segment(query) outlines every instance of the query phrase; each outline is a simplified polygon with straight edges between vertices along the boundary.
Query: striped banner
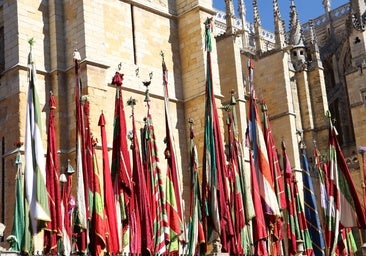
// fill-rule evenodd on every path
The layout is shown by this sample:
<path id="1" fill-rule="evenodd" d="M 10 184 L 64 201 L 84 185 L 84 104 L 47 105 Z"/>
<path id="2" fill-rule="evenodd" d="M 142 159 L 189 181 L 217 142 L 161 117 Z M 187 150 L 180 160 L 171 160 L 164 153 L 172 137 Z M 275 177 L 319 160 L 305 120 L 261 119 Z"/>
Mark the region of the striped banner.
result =
<path id="1" fill-rule="evenodd" d="M 48 181 L 46 185 L 48 193 L 49 200 L 48 201 L 50 208 L 50 212 L 51 222 L 48 222 L 45 230 L 44 253 L 47 254 L 49 253 L 54 254 L 58 252 L 57 247 L 58 240 L 62 237 L 62 225 L 60 204 L 60 200 L 59 175 L 60 177 L 59 168 L 56 140 L 55 115 L 56 104 L 55 99 L 52 93 L 50 93 L 49 105 L 48 130 L 47 144 L 46 167 L 46 177 L 47 181 Z"/>
<path id="2" fill-rule="evenodd" d="M 74 52 L 75 72 L 75 92 L 76 126 L 76 167 L 77 177 L 76 200 L 76 206 L 73 221 L 73 229 L 76 239 L 77 246 L 76 250 L 80 252 L 86 252 L 89 241 L 88 234 L 88 220 L 90 216 L 89 211 L 89 176 L 86 157 L 85 142 L 86 139 L 85 134 L 85 126 L 84 113 L 81 101 L 81 95 L 82 87 L 79 75 L 79 61 L 80 61 L 78 52 Z"/>
<path id="3" fill-rule="evenodd" d="M 337 139 L 337 133 L 335 128 L 331 121 L 331 116 L 329 112 L 326 113 L 330 120 L 329 137 L 329 162 L 328 179 L 329 183 L 328 190 L 329 201 L 326 212 L 326 226 L 325 235 L 327 246 L 329 248 L 329 254 L 333 254 L 339 248 L 337 248 L 341 233 L 341 227 L 348 228 L 356 227 L 364 229 L 366 228 L 365 214 L 354 185 L 341 148 Z"/>
<path id="4" fill-rule="evenodd" d="M 254 74 L 254 66 L 251 58 L 248 62 L 249 83 L 250 95 L 249 107 L 248 126 L 249 143 L 252 150 L 253 164 L 253 169 L 256 173 L 261 199 L 264 214 L 266 215 L 267 220 L 273 221 L 278 219 L 281 215 L 280 211 L 280 207 L 275 189 L 275 181 L 271 172 L 271 165 L 269 155 L 273 156 L 272 152 L 268 153 L 267 147 L 261 121 L 260 122 L 257 106 L 257 100 L 253 82 Z M 280 195 L 280 199 L 284 199 Z M 272 146 L 270 150 L 273 150 Z"/>
<path id="5" fill-rule="evenodd" d="M 204 220 L 204 227 L 206 235 L 207 243 L 217 242 L 221 242 L 223 252 L 232 252 L 236 243 L 234 235 L 234 230 L 228 202 L 229 198 L 227 186 L 227 172 L 223 141 L 221 135 L 220 126 L 213 88 L 211 61 L 211 49 L 212 51 L 211 39 L 212 19 L 208 18 L 205 23 L 206 28 L 205 30 L 207 58 L 206 85 L 205 119 L 204 138 L 204 148 L 203 171 L 202 192 Z"/>
<path id="6" fill-rule="evenodd" d="M 250 150 L 250 163 L 251 181 L 251 185 L 252 191 L 251 191 L 253 199 L 255 214 L 255 216 L 252 221 L 253 229 L 252 227 L 254 251 L 250 254 L 257 255 L 269 255 L 268 250 L 266 243 L 268 236 L 267 227 L 262 206 L 261 199 L 260 191 L 258 183 L 257 174 L 255 170 L 255 167 L 252 150 Z"/>
<path id="7" fill-rule="evenodd" d="M 45 161 L 43 144 L 42 139 L 42 126 L 40 105 L 36 89 L 36 73 L 35 66 L 30 57 L 29 78 L 28 98 L 26 110 L 25 149 L 24 155 L 25 159 L 24 184 L 26 204 L 29 210 L 29 219 L 30 229 L 26 228 L 26 234 L 29 229 L 31 233 L 25 237 L 28 239 L 25 251 L 29 253 L 32 248 L 36 252 L 42 252 L 43 250 L 44 241 L 43 234 L 40 234 L 41 230 L 45 227 L 47 221 L 51 221 L 46 184 Z M 33 246 L 31 243 L 31 236 L 33 236 Z"/>
<path id="8" fill-rule="evenodd" d="M 14 217 L 11 235 L 6 239 L 10 244 L 9 251 L 14 251 L 21 252 L 23 249 L 23 245 L 25 226 L 25 218 L 26 216 L 24 210 L 24 201 L 23 194 L 24 196 L 23 186 L 22 164 L 20 150 L 21 144 L 17 145 L 18 149 L 15 162 L 16 167 L 15 196 L 14 213 Z"/>
<path id="9" fill-rule="evenodd" d="M 246 236 L 245 227 L 245 219 L 244 202 L 243 197 L 244 193 L 241 181 L 240 172 L 244 170 L 239 169 L 240 167 L 238 163 L 239 162 L 238 147 L 239 142 L 238 142 L 234 132 L 236 130 L 232 111 L 228 111 L 227 123 L 228 139 L 228 148 L 229 146 L 228 155 L 228 169 L 230 180 L 230 206 L 234 227 L 235 234 L 237 242 L 237 246 L 234 249 L 233 253 L 240 254 L 244 254 L 244 248 L 248 248 L 248 241 Z"/>
<path id="10" fill-rule="evenodd" d="M 165 189 L 166 193 L 166 205 L 167 221 L 166 240 L 168 244 L 168 251 L 171 253 L 177 253 L 179 250 L 179 242 L 184 240 L 184 235 L 185 231 L 184 226 L 184 220 L 182 198 L 182 191 L 181 184 L 183 184 L 178 166 L 176 157 L 174 139 L 171 133 L 172 129 L 169 107 L 168 78 L 168 71 L 165 62 L 163 52 L 162 54 L 163 59 L 162 64 L 163 79 L 164 99 L 165 119 L 166 135 L 165 139 L 166 147 L 164 153 L 167 164 L 167 176 Z"/>
<path id="11" fill-rule="evenodd" d="M 103 189 L 104 177 L 99 169 L 95 148 L 97 143 L 95 139 L 91 137 L 91 144 L 93 168 L 93 175 L 91 187 L 92 199 L 91 217 L 89 235 L 90 238 L 89 251 L 91 255 L 100 256 L 104 255 L 104 250 L 106 246 L 106 228 L 109 226 L 106 226 L 107 222 L 105 218 L 104 196 Z"/>
<path id="12" fill-rule="evenodd" d="M 129 252 L 132 245 L 130 241 L 130 226 L 133 225 L 133 220 L 130 218 L 132 209 L 130 201 L 132 196 L 132 172 L 127 140 L 126 121 L 122 96 L 122 90 L 123 74 L 116 72 L 112 80 L 112 84 L 116 85 L 115 104 L 114 114 L 113 133 L 112 159 L 111 166 L 111 173 L 115 196 L 116 212 L 118 228 L 118 235 L 120 243 L 119 246 L 122 252 Z"/>
<path id="13" fill-rule="evenodd" d="M 150 194 L 147 188 L 146 181 L 146 173 L 143 168 L 143 164 L 141 159 L 138 139 L 136 129 L 135 117 L 133 108 L 134 100 L 130 99 L 127 103 L 132 106 L 132 128 L 133 126 L 132 135 L 133 135 L 131 144 L 133 169 L 132 173 L 133 185 L 133 200 L 130 202 L 133 206 L 131 212 L 131 217 L 134 221 L 131 226 L 131 253 L 135 253 L 144 255 L 148 255 L 154 251 L 153 228 L 151 213 L 151 207 Z"/>
<path id="14" fill-rule="evenodd" d="M 297 184 L 297 181 L 295 181 L 294 186 L 294 190 L 296 202 L 297 217 L 299 222 L 299 226 L 301 234 L 300 238 L 304 243 L 304 250 L 303 254 L 309 256 L 310 256 L 314 255 L 313 250 L 312 243 L 307 224 L 300 196 Z"/>
<path id="15" fill-rule="evenodd" d="M 300 228 L 296 207 L 297 205 L 294 190 L 294 175 L 292 171 L 290 163 L 285 151 L 286 150 L 284 142 L 282 142 L 284 173 L 286 187 L 287 213 L 287 233 L 288 245 L 287 247 L 288 255 L 297 255 L 297 239 L 301 240 L 300 233 Z"/>
<path id="16" fill-rule="evenodd" d="M 100 116 L 98 123 L 98 126 L 100 126 L 101 132 L 102 149 L 103 163 L 103 187 L 104 203 L 106 223 L 106 252 L 113 254 L 120 252 L 119 243 L 119 239 L 120 239 L 118 230 L 117 217 L 116 206 L 110 167 L 109 162 L 107 141 L 106 132 L 106 123 L 103 112 Z"/>
<path id="17" fill-rule="evenodd" d="M 281 172 L 281 168 L 278 157 L 278 153 L 273 134 L 268 115 L 268 109 L 266 104 L 264 100 L 262 100 L 261 105 L 262 114 L 263 114 L 264 133 L 265 142 L 268 154 L 268 158 L 271 174 L 273 178 L 274 184 L 274 188 L 281 212 L 287 207 L 285 195 L 284 182 L 283 176 Z M 283 246 L 282 242 L 283 238 L 282 225 L 283 227 L 283 218 L 282 214 L 276 219 L 270 219 L 272 228 L 270 232 L 272 234 L 271 239 L 271 244 L 270 249 L 272 255 L 278 255 L 282 254 L 282 250 Z"/>
<path id="18" fill-rule="evenodd" d="M 261 122 L 259 119 L 255 96 L 253 95 L 250 101 L 249 127 L 249 131 L 252 149 L 253 149 L 253 157 L 255 170 L 257 174 L 263 209 L 264 213 L 268 216 L 272 216 L 271 218 L 275 219 L 281 215 L 279 205 L 276 194 L 274 185 L 275 183 L 272 176 L 271 171 L 266 144 L 264 138 Z"/>
<path id="19" fill-rule="evenodd" d="M 289 255 L 297 255 L 298 251 L 297 242 L 302 240 L 304 249 L 304 255 L 310 256 L 314 255 L 310 235 L 307 226 L 305 215 L 300 197 L 296 178 L 291 168 L 290 161 L 286 152 L 286 148 L 284 142 L 282 142 L 283 155 L 284 161 L 285 174 L 287 190 L 288 199 L 287 203 L 289 211 L 288 222 L 288 232 L 291 243 L 290 242 L 291 246 L 289 246 Z"/>
<path id="20" fill-rule="evenodd" d="M 159 159 L 157 153 L 158 152 L 156 142 L 154 127 L 152 121 L 152 117 L 150 113 L 150 101 L 147 89 L 146 95 L 147 99 L 146 100 L 148 109 L 147 116 L 145 120 L 144 135 L 144 167 L 148 177 L 147 187 L 150 194 L 151 206 L 151 213 L 153 224 L 154 254 L 162 254 L 167 251 L 165 238 L 167 218 L 166 205 L 166 198 L 164 190 L 164 187 L 161 170 L 159 166 Z"/>
<path id="21" fill-rule="evenodd" d="M 204 234 L 202 221 L 201 202 L 201 195 L 199 186 L 198 167 L 198 159 L 197 150 L 196 146 L 194 142 L 193 121 L 190 121 L 190 162 L 191 180 L 190 203 L 190 216 L 188 226 L 188 255 L 196 255 L 201 253 L 199 246 L 205 242 L 205 238 Z"/>
<path id="22" fill-rule="evenodd" d="M 71 175 L 74 171 L 71 166 L 70 161 L 68 163 L 66 180 L 60 181 L 62 182 L 61 189 L 61 197 L 62 231 L 62 245 L 63 251 L 61 252 L 65 255 L 70 255 L 72 250 L 72 242 L 71 219 L 71 214 L 75 203 L 73 197 L 71 197 L 72 179 L 72 175 Z"/>
<path id="23" fill-rule="evenodd" d="M 325 255 L 325 246 L 320 219 L 320 214 L 319 216 L 316 198 L 314 193 L 314 189 L 312 179 L 310 175 L 310 169 L 306 153 L 304 142 L 300 142 L 300 152 L 302 171 L 303 184 L 304 194 L 304 209 L 306 220 L 307 226 L 309 230 L 310 235 L 315 256 L 321 256 Z"/>

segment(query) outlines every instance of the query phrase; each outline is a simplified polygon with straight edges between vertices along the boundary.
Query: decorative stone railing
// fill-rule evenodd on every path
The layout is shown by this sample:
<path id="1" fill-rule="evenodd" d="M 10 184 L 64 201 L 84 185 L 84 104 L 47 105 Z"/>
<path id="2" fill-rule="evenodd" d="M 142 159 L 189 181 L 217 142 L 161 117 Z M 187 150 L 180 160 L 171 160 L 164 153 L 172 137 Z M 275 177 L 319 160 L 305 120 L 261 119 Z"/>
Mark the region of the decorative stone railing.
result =
<path id="1" fill-rule="evenodd" d="M 334 22 L 340 19 L 345 18 L 343 17 L 349 15 L 351 8 L 350 3 L 347 3 L 335 9 L 330 11 L 330 16 L 333 21 Z M 328 22 L 327 17 L 324 13 L 324 15 L 318 17 L 312 20 L 314 28 L 315 29 L 319 28 L 326 25 Z M 310 29 L 310 25 L 311 21 L 304 23 L 302 26 L 303 33 L 305 34 L 309 33 Z"/>
<path id="2" fill-rule="evenodd" d="M 324 14 L 312 20 L 303 24 L 302 29 L 304 35 L 308 35 L 310 31 L 310 27 L 311 21 L 313 22 L 314 30 L 319 29 L 327 24 L 328 20 L 327 19 L 327 15 Z M 226 12 L 217 11 L 215 18 L 215 36 L 218 36 L 224 34 L 226 30 Z M 332 10 L 331 10 L 329 14 L 334 23 L 335 22 L 340 19 L 344 19 L 346 15 L 349 15 L 351 8 L 350 3 L 347 3 L 337 8 Z M 275 42 L 275 34 L 272 32 L 262 28 L 261 36 L 264 41 L 266 45 L 273 45 Z M 248 31 L 250 37 L 254 37 L 254 28 L 253 23 L 246 22 L 245 27 L 246 31 Z M 242 28 L 242 23 L 241 19 L 237 18 L 235 20 L 234 27 L 239 30 L 243 29 Z M 267 48 L 271 49 L 271 46 Z"/>
<path id="3" fill-rule="evenodd" d="M 215 17 L 215 23 L 216 31 L 215 35 L 220 35 L 224 33 L 226 29 L 226 16 L 225 12 L 218 11 Z M 275 38 L 275 37 L 274 33 L 268 30 L 262 28 L 262 30 L 261 35 L 263 39 L 267 41 L 274 42 Z M 254 27 L 253 23 L 246 22 L 245 26 L 246 24 L 245 30 L 249 32 L 249 34 L 254 34 Z M 241 19 L 237 18 L 235 20 L 234 27 L 239 30 L 243 29 L 242 28 L 242 23 Z"/>

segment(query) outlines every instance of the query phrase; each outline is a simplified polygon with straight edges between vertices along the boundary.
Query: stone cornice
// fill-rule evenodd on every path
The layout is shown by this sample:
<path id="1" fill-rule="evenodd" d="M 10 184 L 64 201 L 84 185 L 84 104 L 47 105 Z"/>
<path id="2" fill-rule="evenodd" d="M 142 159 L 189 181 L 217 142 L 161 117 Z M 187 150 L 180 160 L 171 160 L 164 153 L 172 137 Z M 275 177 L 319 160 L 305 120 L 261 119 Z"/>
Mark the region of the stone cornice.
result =
<path id="1" fill-rule="evenodd" d="M 205 7 L 201 5 L 196 5 L 183 12 L 179 14 L 175 13 L 171 13 L 167 10 L 160 9 L 160 10 L 155 7 L 157 6 L 151 6 L 144 4 L 139 1 L 135 0 L 119 0 L 122 2 L 127 3 L 129 4 L 153 13 L 158 15 L 164 17 L 171 19 L 175 19 L 188 13 L 197 10 L 202 11 L 214 16 L 218 12 L 213 9 Z"/>
<path id="2" fill-rule="evenodd" d="M 104 69 L 109 69 L 110 67 L 110 66 L 104 63 L 96 61 L 97 60 L 87 59 L 89 58 L 85 58 L 80 61 L 80 65 L 88 65 L 101 68 Z M 74 64 L 64 69 L 56 69 L 46 72 L 48 73 L 52 73 L 56 71 L 63 72 L 67 72 L 74 68 Z"/>
<path id="3" fill-rule="evenodd" d="M 20 63 L 18 63 L 8 68 L 1 73 L 0 77 L 7 73 L 8 72 L 15 70 L 21 70 L 26 71 L 30 68 L 28 66 Z M 44 75 L 48 74 L 48 72 L 47 71 L 43 69 L 38 69 L 37 67 L 36 72 L 36 73 Z"/>
<path id="4" fill-rule="evenodd" d="M 214 10 L 200 5 L 196 5 L 187 10 L 183 12 L 176 16 L 179 17 L 183 16 L 193 11 L 197 11 L 195 10 L 202 11 L 208 13 L 208 14 L 213 16 L 216 15 L 217 11 Z"/>
<path id="5" fill-rule="evenodd" d="M 56 72 L 67 72 L 75 67 L 73 65 L 63 69 L 60 68 L 56 69 L 48 70 L 36 68 L 36 73 L 38 74 L 45 75 L 50 74 Z M 93 60 L 85 58 L 79 63 L 82 64 L 89 65 L 102 68 L 103 69 L 108 69 L 111 67 L 110 66 L 100 62 Z M 13 70 L 20 70 L 27 71 L 29 66 L 19 63 L 16 64 L 8 68 L 1 73 L 0 77 L 4 75 L 4 74 Z"/>
<path id="6" fill-rule="evenodd" d="M 292 112 L 287 111 L 285 112 L 273 115 L 272 115 L 268 118 L 271 120 L 279 119 L 283 117 L 291 115 L 292 116 L 296 117 L 296 114 Z"/>
<path id="7" fill-rule="evenodd" d="M 133 0 L 119 0 L 122 2 L 127 3 L 129 4 L 153 13 L 170 19 L 176 19 L 177 17 L 177 15 L 175 14 L 169 13 L 169 11 L 161 9 L 160 10 L 156 8 L 157 7 L 152 5 L 150 6 L 140 3 L 139 1 Z"/>

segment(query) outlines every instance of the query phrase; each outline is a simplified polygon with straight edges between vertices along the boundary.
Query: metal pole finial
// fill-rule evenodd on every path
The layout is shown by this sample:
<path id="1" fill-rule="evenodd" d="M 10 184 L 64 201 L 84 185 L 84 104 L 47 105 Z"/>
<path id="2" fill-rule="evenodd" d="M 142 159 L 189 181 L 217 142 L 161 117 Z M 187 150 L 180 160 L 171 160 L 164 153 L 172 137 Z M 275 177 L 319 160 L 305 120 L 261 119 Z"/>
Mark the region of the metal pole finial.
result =
<path id="1" fill-rule="evenodd" d="M 73 60 L 76 61 L 80 61 L 81 59 L 81 57 L 79 52 L 76 48 L 73 53 Z"/>

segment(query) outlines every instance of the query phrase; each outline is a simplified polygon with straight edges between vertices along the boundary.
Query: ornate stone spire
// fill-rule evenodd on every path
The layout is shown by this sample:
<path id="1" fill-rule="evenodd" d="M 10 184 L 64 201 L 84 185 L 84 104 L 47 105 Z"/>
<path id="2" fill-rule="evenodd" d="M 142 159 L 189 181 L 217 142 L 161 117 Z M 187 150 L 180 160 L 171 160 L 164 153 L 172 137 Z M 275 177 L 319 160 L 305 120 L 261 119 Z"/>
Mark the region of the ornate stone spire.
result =
<path id="1" fill-rule="evenodd" d="M 330 14 L 331 8 L 330 4 L 330 0 L 323 0 L 322 3 L 323 4 L 326 18 L 328 21 L 328 25 L 327 25 L 329 29 L 329 30 L 332 34 L 333 30 L 333 26 L 332 21 Z"/>
<path id="2" fill-rule="evenodd" d="M 294 0 L 291 0 L 290 13 L 290 34 L 289 43 L 294 46 L 304 46 L 304 44 L 301 30 L 301 26 L 300 22 L 298 18 L 298 15 L 295 4 L 294 5 Z"/>
<path id="3" fill-rule="evenodd" d="M 285 34 L 284 21 L 282 20 L 277 0 L 273 0 L 274 21 L 275 35 L 275 40 L 276 48 L 279 49 L 283 48 L 285 45 Z"/>
<path id="4" fill-rule="evenodd" d="M 321 68 L 323 67 L 321 59 L 320 54 L 318 43 L 315 32 L 314 28 L 314 24 L 313 20 L 311 20 L 309 21 L 310 29 L 310 44 L 309 48 L 310 48 L 311 59 L 310 68 L 316 68 L 320 67 Z"/>
<path id="5" fill-rule="evenodd" d="M 331 12 L 330 11 L 330 1 L 328 0 L 323 0 L 322 3 L 324 7 L 325 11 L 325 13 Z"/>
<path id="6" fill-rule="evenodd" d="M 242 20 L 243 18 L 245 23 L 246 21 L 246 9 L 245 5 L 244 0 L 239 0 L 238 5 L 239 5 L 238 10 L 239 14 Z"/>
<path id="7" fill-rule="evenodd" d="M 314 46 L 315 51 L 319 52 L 318 43 L 317 45 L 317 40 L 314 29 L 314 24 L 313 20 L 310 20 L 309 24 L 310 26 L 310 39 L 311 45 L 315 45 Z"/>
<path id="8" fill-rule="evenodd" d="M 281 18 L 281 16 L 278 3 L 278 0 L 273 0 L 273 6 L 274 16 L 279 18 L 280 20 Z"/>
<path id="9" fill-rule="evenodd" d="M 253 6 L 253 13 L 254 21 L 254 25 L 256 25 L 260 27 L 261 25 L 261 20 L 259 14 L 257 0 L 253 0 L 252 4 Z"/>
<path id="10" fill-rule="evenodd" d="M 233 0 L 225 0 L 226 8 L 226 33 L 230 35 L 235 34 L 235 30 L 234 26 L 235 22 L 235 16 L 233 4 Z"/>
<path id="11" fill-rule="evenodd" d="M 306 67 L 307 62 L 306 57 L 306 52 L 302 33 L 301 29 L 301 25 L 299 19 L 298 20 L 298 15 L 295 4 L 294 5 L 294 0 L 291 0 L 290 13 L 290 28 L 289 43 L 292 47 L 291 53 L 291 57 L 293 65 L 294 65 L 295 71 L 299 72 L 303 71 Z"/>
<path id="12" fill-rule="evenodd" d="M 257 0 L 253 0 L 252 3 L 253 7 L 253 11 L 254 25 L 255 35 L 256 51 L 260 53 L 261 51 L 262 53 L 262 49 L 261 30 L 261 21 L 258 10 Z"/>
<path id="13" fill-rule="evenodd" d="M 238 10 L 239 14 L 242 24 L 242 48 L 245 49 L 248 45 L 248 32 L 246 26 L 246 9 L 245 5 L 244 0 L 239 0 L 238 4 L 239 4 Z"/>

